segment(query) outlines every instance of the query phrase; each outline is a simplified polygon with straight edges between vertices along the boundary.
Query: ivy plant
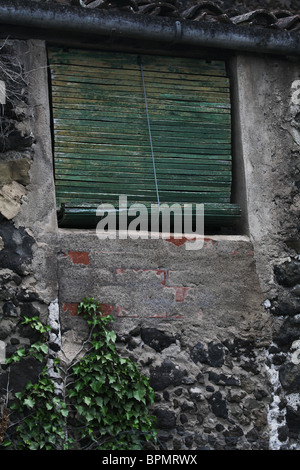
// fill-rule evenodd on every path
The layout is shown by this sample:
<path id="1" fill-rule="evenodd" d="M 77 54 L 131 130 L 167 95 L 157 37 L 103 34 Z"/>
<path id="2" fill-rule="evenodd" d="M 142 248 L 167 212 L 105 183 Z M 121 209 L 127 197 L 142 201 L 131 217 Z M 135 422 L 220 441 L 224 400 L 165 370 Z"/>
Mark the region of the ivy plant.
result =
<path id="1" fill-rule="evenodd" d="M 48 374 L 46 363 L 48 355 L 47 334 L 49 328 L 42 325 L 36 318 L 24 321 L 41 333 L 42 340 L 31 346 L 28 351 L 21 349 L 8 359 L 8 364 L 18 361 L 29 353 L 42 362 L 43 366 L 39 379 L 36 383 L 29 382 L 23 391 L 15 394 L 15 399 L 9 409 L 14 410 L 19 418 L 14 434 L 3 440 L 2 445 L 10 448 L 35 450 L 40 449 L 48 450 L 57 449 L 142 450 L 148 441 L 156 442 L 155 419 L 149 413 L 149 406 L 154 402 L 154 392 L 149 383 L 149 379 L 141 374 L 136 363 L 118 354 L 116 347 L 116 332 L 110 327 L 114 317 L 102 315 L 100 304 L 92 298 L 84 298 L 78 308 L 78 312 L 87 322 L 90 328 L 90 333 L 85 352 L 81 358 L 64 367 L 57 359 L 54 365 L 63 385 L 59 395 L 55 388 L 55 384 Z"/>

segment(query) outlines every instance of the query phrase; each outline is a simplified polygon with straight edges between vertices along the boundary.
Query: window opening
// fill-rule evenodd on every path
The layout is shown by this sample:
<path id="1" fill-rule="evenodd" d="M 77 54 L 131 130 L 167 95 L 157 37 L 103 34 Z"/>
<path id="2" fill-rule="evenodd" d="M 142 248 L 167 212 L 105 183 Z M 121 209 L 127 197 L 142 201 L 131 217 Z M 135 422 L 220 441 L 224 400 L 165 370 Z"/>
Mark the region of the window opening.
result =
<path id="1" fill-rule="evenodd" d="M 231 226 L 240 216 L 240 205 L 231 203 L 232 168 L 231 147 L 231 112 L 229 79 L 224 61 L 206 61 L 201 59 L 144 55 L 71 49 L 67 50 L 50 48 L 48 52 L 51 75 L 52 112 L 53 117 L 55 182 L 59 227 L 95 227 L 98 220 L 96 213 L 99 204 L 109 203 L 118 208 L 119 197 L 126 195 L 128 204 L 141 203 L 150 208 L 152 203 L 204 204 L 206 226 Z"/>

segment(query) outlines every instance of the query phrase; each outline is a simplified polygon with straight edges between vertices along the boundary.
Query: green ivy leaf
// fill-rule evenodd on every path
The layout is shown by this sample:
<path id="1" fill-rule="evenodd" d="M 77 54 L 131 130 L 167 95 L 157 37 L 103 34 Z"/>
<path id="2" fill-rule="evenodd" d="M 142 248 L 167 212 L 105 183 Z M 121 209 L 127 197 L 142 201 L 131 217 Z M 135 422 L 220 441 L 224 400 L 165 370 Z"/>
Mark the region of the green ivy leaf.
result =
<path id="1" fill-rule="evenodd" d="M 137 388 L 133 391 L 133 395 L 136 400 L 140 401 L 144 401 L 145 391 L 146 391 L 144 386 L 142 385 L 137 384 Z"/>
<path id="2" fill-rule="evenodd" d="M 85 415 L 85 418 L 87 421 L 88 422 L 92 421 L 94 418 L 94 416 L 89 412 L 88 411 Z"/>
<path id="3" fill-rule="evenodd" d="M 26 353 L 26 352 L 25 348 L 21 348 L 17 350 L 16 353 L 19 357 L 24 357 Z"/>
<path id="4" fill-rule="evenodd" d="M 113 360 L 112 355 L 111 353 L 107 353 L 106 355 L 105 353 L 103 357 L 108 360 L 111 361 Z"/>
<path id="5" fill-rule="evenodd" d="M 39 444 L 34 442 L 31 442 L 29 445 L 29 450 L 38 450 L 39 446 Z"/>
<path id="6" fill-rule="evenodd" d="M 79 405 L 77 407 L 77 411 L 80 415 L 84 415 L 85 409 L 83 406 Z"/>
<path id="7" fill-rule="evenodd" d="M 47 345 L 46 344 L 42 344 L 41 347 L 41 349 L 44 354 L 48 354 L 48 350 L 49 350 Z"/>
<path id="8" fill-rule="evenodd" d="M 89 406 L 90 406 L 92 402 L 91 398 L 86 396 L 85 398 L 84 396 L 84 400 L 83 400 L 86 405 Z"/>
<path id="9" fill-rule="evenodd" d="M 33 408 L 35 405 L 35 400 L 31 398 L 26 398 L 24 401 L 24 405 L 28 407 L 29 408 Z"/>
<path id="10" fill-rule="evenodd" d="M 100 407 L 104 406 L 103 405 L 103 398 L 100 396 L 96 396 L 98 397 L 95 397 L 96 404 Z"/>
<path id="11" fill-rule="evenodd" d="M 77 392 L 79 392 L 83 387 L 84 389 L 84 386 L 82 382 L 78 381 L 77 381 L 74 387 L 76 391 Z"/>
<path id="12" fill-rule="evenodd" d="M 44 358 L 44 356 L 42 354 L 38 353 L 34 353 L 33 356 L 38 360 L 41 362 L 43 362 Z"/>

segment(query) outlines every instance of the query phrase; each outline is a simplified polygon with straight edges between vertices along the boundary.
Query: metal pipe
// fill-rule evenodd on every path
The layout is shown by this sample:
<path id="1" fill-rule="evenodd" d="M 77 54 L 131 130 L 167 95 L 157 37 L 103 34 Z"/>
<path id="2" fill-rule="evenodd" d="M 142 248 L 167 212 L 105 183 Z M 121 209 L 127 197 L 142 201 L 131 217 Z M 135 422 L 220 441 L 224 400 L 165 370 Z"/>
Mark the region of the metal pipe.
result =
<path id="1" fill-rule="evenodd" d="M 114 31 L 114 35 L 120 38 L 147 40 L 154 42 L 162 42 L 232 50 L 291 55 L 300 55 L 300 35 L 278 30 L 223 24 L 217 22 L 209 24 L 184 20 L 179 22 L 172 18 L 151 17 L 134 14 L 125 14 L 112 12 L 100 9 L 91 9 L 74 6 L 41 4 L 27 0 L 1 0 L 0 9 L 0 24 L 4 26 L 14 26 L 39 30 L 42 35 L 41 30 L 48 34 L 54 31 L 62 33 L 76 33 L 81 35 L 108 36 Z"/>

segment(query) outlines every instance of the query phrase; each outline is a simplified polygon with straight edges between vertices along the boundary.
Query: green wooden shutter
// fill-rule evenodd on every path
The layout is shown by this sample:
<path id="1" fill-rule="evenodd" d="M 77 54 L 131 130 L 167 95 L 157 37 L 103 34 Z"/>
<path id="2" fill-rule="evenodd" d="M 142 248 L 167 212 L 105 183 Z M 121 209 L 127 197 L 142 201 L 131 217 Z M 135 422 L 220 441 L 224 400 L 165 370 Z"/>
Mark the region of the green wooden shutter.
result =
<path id="1" fill-rule="evenodd" d="M 96 208 L 103 203 L 111 203 L 118 208 L 119 195 L 127 195 L 129 205 L 137 202 L 146 204 L 157 203 L 157 198 L 150 144 L 141 71 L 137 54 L 131 54 L 91 51 L 49 49 L 51 78 L 54 136 L 55 177 L 57 205 L 61 215 L 60 226 L 91 226 L 96 223 L 95 214 Z M 240 214 L 239 206 L 231 204 L 232 168 L 231 149 L 231 124 L 229 83 L 224 62 L 142 55 L 141 59 L 149 113 L 152 141 L 160 203 L 205 203 L 205 224 L 230 225 Z"/>

